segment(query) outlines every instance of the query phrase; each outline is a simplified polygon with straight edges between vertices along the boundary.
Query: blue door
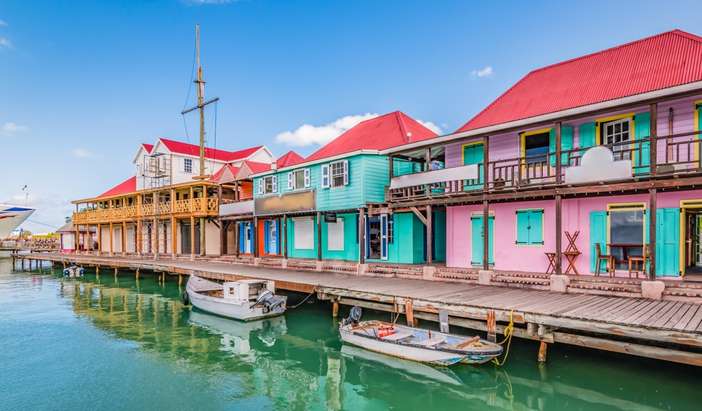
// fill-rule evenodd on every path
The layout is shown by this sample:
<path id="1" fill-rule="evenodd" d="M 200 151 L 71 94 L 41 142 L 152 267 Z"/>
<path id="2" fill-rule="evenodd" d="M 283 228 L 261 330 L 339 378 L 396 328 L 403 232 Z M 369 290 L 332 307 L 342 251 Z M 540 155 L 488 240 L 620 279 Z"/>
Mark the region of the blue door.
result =
<path id="1" fill-rule="evenodd" d="M 464 190 L 474 190 L 483 188 L 484 176 L 483 162 L 484 158 L 483 154 L 483 146 L 483 143 L 473 144 L 463 146 L 463 165 L 469 165 L 478 164 L 478 178 L 476 179 L 467 180 L 464 186 Z"/>
<path id="2" fill-rule="evenodd" d="M 484 236 L 483 223 L 483 215 L 476 215 L 471 217 L 471 265 L 483 265 Z M 488 242 L 489 240 L 488 249 L 488 264 L 494 264 L 494 216 L 490 216 L 488 220 L 488 231 L 489 235 Z"/>

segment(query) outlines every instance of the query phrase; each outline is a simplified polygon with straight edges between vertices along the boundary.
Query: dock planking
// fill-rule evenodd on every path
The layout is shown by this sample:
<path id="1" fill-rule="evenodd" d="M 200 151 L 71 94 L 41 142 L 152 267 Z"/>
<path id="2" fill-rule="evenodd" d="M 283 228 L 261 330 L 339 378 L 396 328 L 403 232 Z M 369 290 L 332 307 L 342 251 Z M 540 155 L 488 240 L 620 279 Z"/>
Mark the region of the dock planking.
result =
<path id="1" fill-rule="evenodd" d="M 357 303 L 366 307 L 388 311 L 398 309 L 404 310 L 405 301 L 411 300 L 413 309 L 421 318 L 434 320 L 440 309 L 449 312 L 452 324 L 483 330 L 488 311 L 495 312 L 497 320 L 503 324 L 511 318 L 523 327 L 529 322 L 544 330 L 537 335 L 530 334 L 526 328 L 519 328 L 519 337 L 580 345 L 585 340 L 594 348 L 702 366 L 702 308 L 697 304 L 679 301 L 660 301 L 638 298 L 584 294 L 567 294 L 541 290 L 431 281 L 415 279 L 363 276 L 347 274 L 296 270 L 236 264 L 204 260 L 154 259 L 130 257 L 109 257 L 82 255 L 68 256 L 55 253 L 22 256 L 17 258 L 63 262 L 70 261 L 87 266 L 104 266 L 134 270 L 138 269 L 181 274 L 194 274 L 217 279 L 254 278 L 275 280 L 277 288 L 300 292 L 316 292 L 319 297 L 347 303 Z M 660 344 L 688 347 L 680 350 L 660 347 Z M 583 331 L 588 335 L 577 335 Z"/>

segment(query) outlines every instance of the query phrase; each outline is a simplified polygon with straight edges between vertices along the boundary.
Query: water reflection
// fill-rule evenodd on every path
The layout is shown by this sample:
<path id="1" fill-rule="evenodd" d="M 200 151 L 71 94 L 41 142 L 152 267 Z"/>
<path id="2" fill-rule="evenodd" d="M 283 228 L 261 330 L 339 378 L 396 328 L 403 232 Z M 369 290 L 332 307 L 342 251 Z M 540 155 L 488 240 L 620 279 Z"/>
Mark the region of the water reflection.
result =
<path id="1" fill-rule="evenodd" d="M 179 364 L 195 376 L 220 372 L 238 376 L 238 398 L 267 397 L 276 409 L 306 410 L 311 409 L 465 409 L 546 410 L 570 408 L 589 409 L 649 410 L 665 408 L 684 409 L 694 401 L 694 387 L 685 385 L 679 378 L 691 370 L 655 363 L 660 375 L 651 375 L 640 362 L 623 357 L 574 355 L 572 351 L 552 352 L 553 364 L 539 368 L 535 362 L 535 346 L 515 343 L 507 368 L 462 366 L 450 369 L 433 367 L 341 345 L 335 323 L 330 317 L 328 308 L 319 304 L 305 305 L 281 317 L 246 323 L 214 316 L 183 306 L 178 297 L 179 291 L 175 284 L 161 285 L 147 278 L 138 281 L 105 279 L 99 282 L 89 276 L 78 280 L 61 280 L 58 293 L 71 304 L 73 312 L 113 337 L 134 343 L 142 351 Z M 678 378 L 675 384 L 661 384 L 659 378 Z"/>

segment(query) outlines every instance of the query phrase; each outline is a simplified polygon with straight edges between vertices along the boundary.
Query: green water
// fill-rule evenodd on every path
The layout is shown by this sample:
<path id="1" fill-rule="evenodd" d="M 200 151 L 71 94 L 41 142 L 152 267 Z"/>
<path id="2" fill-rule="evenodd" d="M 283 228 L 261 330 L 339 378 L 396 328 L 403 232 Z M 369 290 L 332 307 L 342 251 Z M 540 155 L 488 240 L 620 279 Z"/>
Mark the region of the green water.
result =
<path id="1" fill-rule="evenodd" d="M 80 280 L 65 280 L 50 274 L 11 273 L 10 260 L 0 258 L 0 409 L 19 410 L 69 409 L 268 410 L 493 410 L 596 410 L 699 409 L 702 373 L 695 368 L 557 346 L 551 349 L 546 366 L 536 365 L 536 344 L 516 341 L 504 368 L 460 366 L 449 370 L 411 363 L 344 347 L 340 343 L 328 303 L 305 304 L 280 318 L 252 323 L 240 323 L 194 311 L 180 303 L 178 285 L 171 280 L 162 286 L 150 275 L 136 282 L 132 274 L 122 273 L 117 282 L 112 275 L 90 276 Z M 292 302 L 301 296 L 291 295 Z"/>

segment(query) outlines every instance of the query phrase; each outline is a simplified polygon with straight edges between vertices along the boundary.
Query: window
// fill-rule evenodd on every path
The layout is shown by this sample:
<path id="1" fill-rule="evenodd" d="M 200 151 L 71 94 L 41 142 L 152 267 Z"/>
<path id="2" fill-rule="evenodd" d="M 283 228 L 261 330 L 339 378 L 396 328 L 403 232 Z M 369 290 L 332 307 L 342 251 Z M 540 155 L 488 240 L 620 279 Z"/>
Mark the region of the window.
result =
<path id="1" fill-rule="evenodd" d="M 624 143 L 631 141 L 630 128 L 630 118 L 616 120 L 602 123 L 600 127 L 603 144 L 612 147 L 612 151 L 622 153 L 615 159 L 629 159 L 631 154 L 629 145 Z"/>
<path id="2" fill-rule="evenodd" d="M 302 218 L 293 218 L 294 235 L 293 238 L 293 248 L 300 250 L 310 250 L 314 249 L 314 222 L 312 218 L 306 217 Z"/>
<path id="3" fill-rule="evenodd" d="M 609 211 L 609 242 L 610 252 L 616 259 L 618 268 L 624 268 L 629 256 L 641 256 L 643 252 L 644 234 L 644 219 L 645 211 L 643 205 L 636 205 L 634 206 L 610 206 Z"/>
<path id="4" fill-rule="evenodd" d="M 327 249 L 330 251 L 344 251 L 344 218 L 338 217 L 336 222 L 331 223 L 327 223 Z"/>
<path id="5" fill-rule="evenodd" d="M 193 172 L 192 169 L 192 159 L 184 159 L 183 167 L 183 171 L 186 173 L 190 174 Z"/>
<path id="6" fill-rule="evenodd" d="M 302 169 L 300 170 L 296 170 L 288 173 L 288 181 L 287 188 L 290 190 L 295 190 L 310 187 L 310 169 Z"/>
<path id="7" fill-rule="evenodd" d="M 259 194 L 266 194 L 275 193 L 277 190 L 277 177 L 275 175 L 263 177 L 259 181 Z"/>
<path id="8" fill-rule="evenodd" d="M 322 187 L 340 187 L 348 184 L 348 163 L 347 159 L 342 161 L 339 161 L 328 164 L 322 165 Z"/>
<path id="9" fill-rule="evenodd" d="M 517 235 L 516 244 L 521 245 L 543 245 L 543 215 L 544 211 L 541 209 L 536 209 L 534 210 L 517 210 L 516 214 L 517 224 Z"/>
<path id="10" fill-rule="evenodd" d="M 524 136 L 524 150 L 526 159 L 525 160 L 527 164 L 542 163 L 546 162 L 549 149 L 549 145 L 550 131 L 537 134 L 527 135 Z"/>

